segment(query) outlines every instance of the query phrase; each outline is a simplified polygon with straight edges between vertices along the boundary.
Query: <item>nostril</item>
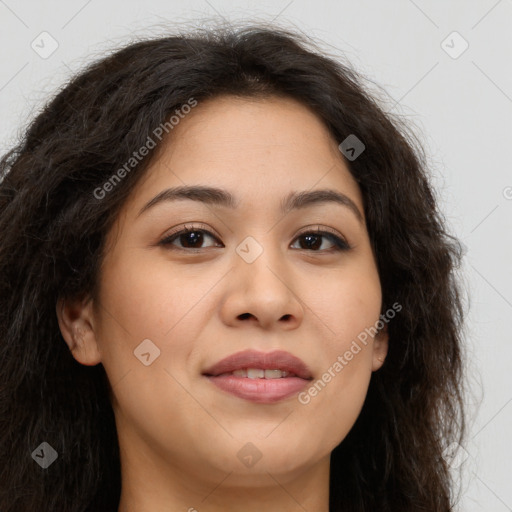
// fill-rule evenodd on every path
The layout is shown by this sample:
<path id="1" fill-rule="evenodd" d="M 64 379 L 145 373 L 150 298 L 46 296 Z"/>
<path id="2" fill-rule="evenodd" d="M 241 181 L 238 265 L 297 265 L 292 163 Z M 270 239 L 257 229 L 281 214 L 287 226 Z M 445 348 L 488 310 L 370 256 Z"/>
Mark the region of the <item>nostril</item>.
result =
<path id="1" fill-rule="evenodd" d="M 249 313 L 246 313 L 239 315 L 239 318 L 243 320 L 244 320 L 250 317 L 252 315 Z"/>

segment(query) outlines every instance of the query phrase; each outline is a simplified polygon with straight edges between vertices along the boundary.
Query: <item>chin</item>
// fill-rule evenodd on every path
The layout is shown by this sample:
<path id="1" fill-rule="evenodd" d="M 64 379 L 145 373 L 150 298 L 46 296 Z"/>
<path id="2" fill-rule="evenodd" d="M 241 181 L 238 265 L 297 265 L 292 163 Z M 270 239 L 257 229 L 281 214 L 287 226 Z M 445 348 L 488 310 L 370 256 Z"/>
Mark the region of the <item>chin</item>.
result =
<path id="1" fill-rule="evenodd" d="M 280 481 L 292 480 L 302 473 L 306 468 L 313 466 L 329 453 L 328 449 L 317 451 L 318 447 L 309 447 L 303 442 L 289 438 L 285 440 L 274 433 L 270 436 L 276 435 L 273 440 L 267 439 L 242 441 L 234 441 L 234 448 L 227 449 L 220 454 L 210 453 L 208 457 L 213 465 L 226 474 L 231 473 L 230 482 L 236 482 L 240 485 L 253 486 L 268 485 L 269 473 L 277 478 L 279 476 Z"/>

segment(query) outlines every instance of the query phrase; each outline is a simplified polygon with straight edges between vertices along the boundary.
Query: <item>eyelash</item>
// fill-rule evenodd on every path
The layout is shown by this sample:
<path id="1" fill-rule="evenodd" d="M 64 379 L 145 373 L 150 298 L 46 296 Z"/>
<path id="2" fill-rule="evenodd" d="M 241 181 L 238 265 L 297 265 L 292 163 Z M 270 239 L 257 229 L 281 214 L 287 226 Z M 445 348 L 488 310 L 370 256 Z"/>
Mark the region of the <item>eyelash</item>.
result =
<path id="1" fill-rule="evenodd" d="M 313 235 L 326 237 L 334 244 L 334 248 L 321 250 L 301 249 L 310 252 L 317 252 L 321 253 L 330 252 L 338 252 L 347 251 L 352 248 L 346 241 L 328 230 L 319 228 L 306 230 L 299 234 L 294 240 L 294 241 L 306 235 Z M 159 242 L 159 245 L 169 249 L 190 252 L 196 252 L 207 248 L 185 248 L 173 246 L 173 242 L 181 236 L 193 232 L 206 234 L 218 241 L 217 237 L 207 229 L 201 226 L 185 226 L 185 228 L 171 234 L 167 236 Z"/>

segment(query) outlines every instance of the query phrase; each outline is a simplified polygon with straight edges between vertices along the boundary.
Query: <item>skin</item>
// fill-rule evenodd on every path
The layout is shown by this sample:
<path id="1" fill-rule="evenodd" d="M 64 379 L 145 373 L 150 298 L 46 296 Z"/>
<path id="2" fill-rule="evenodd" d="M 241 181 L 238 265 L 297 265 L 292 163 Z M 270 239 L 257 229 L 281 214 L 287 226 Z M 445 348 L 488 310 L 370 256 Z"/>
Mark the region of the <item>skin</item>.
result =
<path id="1" fill-rule="evenodd" d="M 367 392 L 371 374 L 382 366 L 388 347 L 388 335 L 384 328 L 306 405 L 293 396 L 273 404 L 253 403 L 220 391 L 201 374 L 203 370 L 232 353 L 246 349 L 287 351 L 306 362 L 316 381 L 346 352 L 359 334 L 379 320 L 382 296 L 379 276 L 364 219 L 363 197 L 334 140 L 318 117 L 301 103 L 285 98 L 248 99 L 224 97 L 199 103 L 173 130 L 155 160 L 131 194 L 107 239 L 110 247 L 101 268 L 99 298 L 57 303 L 57 313 L 62 334 L 76 360 L 85 365 L 103 364 L 112 387 L 112 399 L 121 450 L 122 490 L 119 512 L 208 511 L 328 511 L 330 452 L 344 439 L 358 417 Z M 214 186 L 230 191 L 240 203 L 236 209 L 186 199 L 161 203 L 137 216 L 143 206 L 167 187 L 195 184 Z M 364 222 L 345 206 L 330 201 L 281 214 L 279 202 L 291 192 L 330 188 L 342 192 L 354 201 Z M 186 225 L 211 231 L 192 249 L 186 247 L 187 238 L 176 238 L 171 246 L 158 246 L 158 242 Z M 329 228 L 352 247 L 346 251 L 335 251 L 332 240 L 322 236 L 312 250 L 302 235 L 312 230 Z M 252 236 L 264 251 L 250 264 L 234 250 L 248 236 Z M 135 348 L 147 338 L 160 350 L 160 355 L 147 367 L 134 354 Z M 236 453 L 250 441 L 262 457 L 250 467 L 243 464 Z"/>

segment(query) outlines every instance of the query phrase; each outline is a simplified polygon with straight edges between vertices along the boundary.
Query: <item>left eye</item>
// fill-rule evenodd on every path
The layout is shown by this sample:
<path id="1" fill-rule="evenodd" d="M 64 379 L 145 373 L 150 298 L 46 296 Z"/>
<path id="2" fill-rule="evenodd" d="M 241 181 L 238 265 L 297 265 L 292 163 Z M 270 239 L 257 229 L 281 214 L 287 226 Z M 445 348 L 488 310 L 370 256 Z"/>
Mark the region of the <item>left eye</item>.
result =
<path id="1" fill-rule="evenodd" d="M 319 230 L 317 231 L 311 231 L 303 233 L 297 237 L 297 241 L 304 240 L 305 242 L 303 247 L 298 247 L 301 249 L 311 250 L 320 249 L 323 244 L 323 240 L 327 239 L 331 241 L 331 246 L 330 250 L 337 250 L 342 251 L 350 249 L 350 247 L 346 241 L 331 233 Z M 325 249 L 322 250 L 329 250 L 329 248 Z"/>

